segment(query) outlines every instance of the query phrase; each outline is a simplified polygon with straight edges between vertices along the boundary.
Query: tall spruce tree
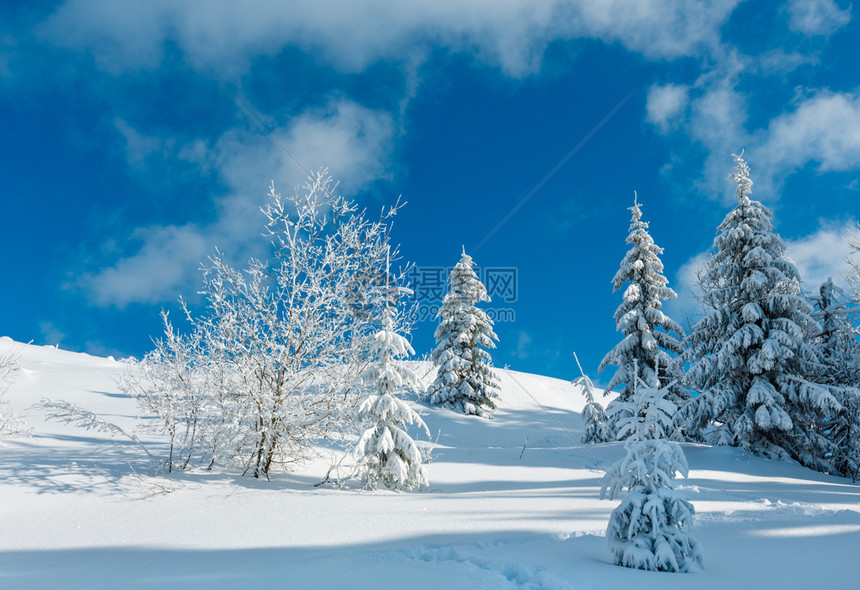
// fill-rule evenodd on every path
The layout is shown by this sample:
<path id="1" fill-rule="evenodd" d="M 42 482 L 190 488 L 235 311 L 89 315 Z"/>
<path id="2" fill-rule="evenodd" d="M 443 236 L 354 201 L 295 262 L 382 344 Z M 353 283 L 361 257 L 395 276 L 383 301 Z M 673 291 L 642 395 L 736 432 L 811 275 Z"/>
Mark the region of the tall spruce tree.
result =
<path id="1" fill-rule="evenodd" d="M 826 416 L 843 411 L 828 385 L 815 383 L 819 365 L 819 355 L 808 339 L 817 329 L 810 304 L 800 295 L 799 275 L 771 221 L 772 214 L 765 206 L 749 197 L 752 187 L 748 166 L 741 156 L 734 155 L 737 171 L 728 178 L 736 182 L 738 204 L 719 226 L 712 257 L 707 261 L 699 278 L 705 314 L 689 334 L 684 359 L 691 363 L 687 376 L 687 384 L 702 393 L 689 402 L 682 412 L 689 420 L 689 427 L 697 430 L 707 442 L 740 446 L 768 456 L 791 456 L 807 466 L 828 470 L 822 450 L 811 443 L 805 432 Z"/>
<path id="2" fill-rule="evenodd" d="M 618 396 L 607 409 L 607 426 L 614 437 L 618 431 L 618 422 L 627 415 L 621 404 L 632 400 L 638 379 L 647 387 L 658 388 L 662 385 L 672 383 L 667 392 L 667 399 L 677 407 L 689 400 L 689 394 L 679 383 L 683 375 L 674 357 L 684 350 L 680 338 L 684 334 L 681 326 L 662 311 L 662 301 L 678 297 L 668 285 L 668 280 L 662 275 L 663 265 L 660 256 L 664 250 L 656 245 L 648 231 L 649 223 L 642 220 L 641 207 L 636 197 L 631 208 L 632 216 L 627 242 L 630 247 L 612 281 L 614 292 L 626 285 L 622 301 L 614 315 L 617 329 L 625 336 L 600 362 L 599 372 L 611 364 L 617 368 L 606 390 L 606 394 L 619 387 Z"/>
<path id="3" fill-rule="evenodd" d="M 498 339 L 493 330 L 493 323 L 486 312 L 476 307 L 475 303 L 491 301 L 487 291 L 473 270 L 475 263 L 463 250 L 461 259 L 448 276 L 449 290 L 437 315 L 441 321 L 435 332 L 437 346 L 430 357 L 438 369 L 437 376 L 429 391 L 431 404 L 447 407 L 455 411 L 490 418 L 497 398 L 498 383 L 491 367 L 491 358 L 486 349 L 493 349 Z"/>

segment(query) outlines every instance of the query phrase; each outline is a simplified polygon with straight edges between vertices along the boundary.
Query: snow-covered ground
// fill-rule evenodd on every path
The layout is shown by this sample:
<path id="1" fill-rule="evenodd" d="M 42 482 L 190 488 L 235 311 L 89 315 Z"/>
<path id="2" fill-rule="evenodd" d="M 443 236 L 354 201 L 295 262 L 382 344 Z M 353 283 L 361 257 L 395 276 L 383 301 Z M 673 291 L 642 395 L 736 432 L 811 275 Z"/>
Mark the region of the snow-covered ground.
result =
<path id="1" fill-rule="evenodd" d="M 115 380 L 125 369 L 120 362 L 44 347 L 25 347 L 16 380 L 6 397 L 31 429 L 31 437 L 0 440 L 0 588 L 207 588 L 333 588 L 407 587 L 412 588 L 769 588 L 851 587 L 860 541 L 860 488 L 848 480 L 817 474 L 793 463 L 764 460 L 736 449 L 683 445 L 691 467 L 690 477 L 680 482 L 698 512 L 694 531 L 703 548 L 706 570 L 691 574 L 650 573 L 613 566 L 603 532 L 617 501 L 599 499 L 602 472 L 595 461 L 610 466 L 624 451 L 620 444 L 589 446 L 590 457 L 528 395 L 526 389 L 578 440 L 582 429 L 580 414 L 584 401 L 578 388 L 562 380 L 500 371 L 502 399 L 493 421 L 417 405 L 434 435 L 442 431 L 429 472 L 431 490 L 408 493 L 315 487 L 331 464 L 327 455 L 299 471 L 277 475 L 269 482 L 204 472 L 152 477 L 144 453 L 130 442 L 121 453 L 106 435 L 46 420 L 45 410 L 32 407 L 42 398 L 72 402 L 130 430 L 139 422 L 136 403 L 120 394 Z M 2 338 L 0 352 L 24 346 Z M 143 441 L 157 449 L 160 440 L 148 434 Z"/>

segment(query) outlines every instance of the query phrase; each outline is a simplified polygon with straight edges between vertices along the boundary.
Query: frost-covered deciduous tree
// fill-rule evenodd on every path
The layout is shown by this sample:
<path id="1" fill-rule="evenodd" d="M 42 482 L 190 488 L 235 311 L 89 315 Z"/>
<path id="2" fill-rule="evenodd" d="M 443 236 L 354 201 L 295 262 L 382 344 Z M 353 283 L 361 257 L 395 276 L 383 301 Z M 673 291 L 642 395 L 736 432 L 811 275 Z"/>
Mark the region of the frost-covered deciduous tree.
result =
<path id="1" fill-rule="evenodd" d="M 632 386 L 636 390 L 630 401 L 619 402 L 629 409 L 618 422 L 618 439 L 625 438 L 626 456 L 611 467 L 604 481 L 602 494 L 609 490 L 610 499 L 622 495 L 622 502 L 612 513 L 607 531 L 607 536 L 611 552 L 618 565 L 652 571 L 685 572 L 701 568 L 703 559 L 699 544 L 691 534 L 694 508 L 674 485 L 675 474 L 688 475 L 688 465 L 682 449 L 677 443 L 666 440 L 675 428 L 672 415 L 676 406 L 666 398 L 669 394 L 669 384 L 660 389 L 647 386 L 640 381 Z"/>
<path id="2" fill-rule="evenodd" d="M 683 410 L 691 429 L 698 429 L 707 442 L 740 446 L 768 456 L 790 456 L 809 466 L 821 468 L 820 459 L 804 440 L 804 432 L 822 417 L 844 411 L 830 386 L 814 382 L 820 357 L 808 339 L 817 329 L 810 304 L 800 295 L 799 274 L 793 262 L 787 257 L 784 243 L 771 224 L 771 212 L 759 202 L 749 198 L 752 186 L 747 165 L 741 156 L 735 156 L 737 171 L 729 177 L 736 182 L 738 204 L 719 225 L 713 253 L 700 274 L 701 300 L 705 307 L 705 316 L 692 328 L 684 358 L 691 363 L 686 382 L 700 393 Z"/>
<path id="3" fill-rule="evenodd" d="M 218 445 L 218 433 L 208 421 L 216 417 L 221 405 L 212 397 L 212 392 L 218 391 L 218 382 L 212 379 L 217 375 L 203 350 L 202 331 L 195 330 L 185 335 L 177 334 L 166 312 L 162 311 L 164 336 L 155 342 L 155 349 L 151 351 L 138 363 L 134 363 L 120 381 L 120 389 L 134 397 L 144 414 L 155 418 L 157 429 L 167 435 L 169 444 L 164 466 L 168 472 L 185 469 L 196 454 L 203 456 L 201 449 L 214 450 Z M 216 460 L 213 454 L 209 459 L 209 467 Z"/>
<path id="4" fill-rule="evenodd" d="M 459 412 L 491 418 L 497 396 L 498 384 L 491 367 L 491 358 L 486 349 L 493 349 L 498 339 L 493 330 L 493 323 L 487 313 L 477 307 L 477 303 L 491 301 L 486 289 L 473 270 L 475 263 L 463 250 L 462 258 L 448 276 L 449 290 L 437 315 L 441 321 L 434 334 L 437 344 L 430 358 L 438 368 L 437 377 L 429 389 L 431 404 L 444 406 Z"/>
<path id="5" fill-rule="evenodd" d="M 619 395 L 611 404 L 619 407 L 608 409 L 608 428 L 614 437 L 618 431 L 618 421 L 625 416 L 618 405 L 631 400 L 638 379 L 650 387 L 659 387 L 661 383 L 673 383 L 667 398 L 677 406 L 689 399 L 689 393 L 679 384 L 682 374 L 674 357 L 684 350 L 679 338 L 684 334 L 681 326 L 662 311 L 663 301 L 677 297 L 663 274 L 663 266 L 660 256 L 664 250 L 656 245 L 648 231 L 649 224 L 643 221 L 640 204 L 636 198 L 631 208 L 632 216 L 629 235 L 626 240 L 630 247 L 612 281 L 614 292 L 626 285 L 622 302 L 614 314 L 617 330 L 625 336 L 601 361 L 598 370 L 601 371 L 612 364 L 617 368 L 607 387 L 605 394 L 617 389 Z"/>
<path id="6" fill-rule="evenodd" d="M 396 307 L 391 294 L 394 290 L 409 293 L 408 289 L 384 288 L 380 303 L 381 311 L 381 329 L 371 336 L 370 348 L 374 351 L 376 360 L 361 376 L 361 382 L 368 391 L 358 408 L 359 418 L 369 425 L 360 438 L 354 452 L 359 476 L 367 489 L 376 489 L 380 484 L 389 489 L 411 489 L 427 485 L 427 477 L 421 452 L 406 430 L 407 425 L 415 424 L 419 428 L 423 429 L 429 440 L 430 434 L 422 418 L 398 395 L 406 391 L 418 391 L 421 387 L 420 378 L 400 360 L 415 353 L 407 339 L 395 330 Z"/>
<path id="7" fill-rule="evenodd" d="M 324 170 L 311 176 L 304 188 L 285 200 L 272 187 L 265 212 L 267 232 L 273 247 L 273 262 L 251 260 L 244 270 L 233 269 L 218 252 L 204 270 L 205 312 L 195 315 L 183 304 L 192 329 L 189 335 L 177 336 L 167 321 L 164 338 L 125 382 L 125 388 L 158 418 L 158 427 L 168 433 L 171 441 L 170 470 L 194 464 L 227 466 L 256 477 L 267 477 L 274 466 L 304 460 L 317 440 L 342 435 L 349 430 L 358 398 L 353 386 L 370 359 L 367 336 L 377 329 L 367 311 L 369 295 L 386 271 L 389 229 L 386 221 L 399 208 L 395 206 L 376 221 L 369 221 L 352 202 L 333 194 L 336 185 Z"/>
<path id="8" fill-rule="evenodd" d="M 14 374 L 17 369 L 20 353 L 15 351 L 11 351 L 0 354 L 0 438 L 13 436 L 22 432 L 21 425 L 18 418 L 11 409 L 10 405 L 4 398 L 5 394 L 12 383 L 14 378 Z"/>

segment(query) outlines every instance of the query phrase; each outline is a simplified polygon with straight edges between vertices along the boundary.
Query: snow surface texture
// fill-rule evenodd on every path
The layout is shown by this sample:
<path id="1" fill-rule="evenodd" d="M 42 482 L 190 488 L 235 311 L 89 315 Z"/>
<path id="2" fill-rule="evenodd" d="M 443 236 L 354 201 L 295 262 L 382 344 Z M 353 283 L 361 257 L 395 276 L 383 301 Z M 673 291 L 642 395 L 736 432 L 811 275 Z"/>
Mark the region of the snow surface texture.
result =
<path id="1" fill-rule="evenodd" d="M 433 433 L 442 430 L 434 460 L 428 466 L 431 491 L 404 493 L 315 488 L 330 466 L 328 454 L 295 473 L 273 475 L 271 482 L 205 472 L 183 472 L 169 476 L 151 476 L 147 460 L 135 444 L 101 434 L 46 420 L 44 410 L 32 408 L 43 397 L 75 403 L 130 431 L 139 420 L 135 402 L 120 394 L 114 380 L 125 370 L 120 362 L 31 345 L 22 352 L 19 374 L 6 396 L 33 435 L 0 441 L 0 589 L 204 588 L 211 590 L 258 587 L 289 588 L 374 588 L 407 585 L 411 588 L 786 588 L 851 587 L 860 535 L 860 489 L 847 480 L 816 473 L 791 462 L 766 460 L 736 448 L 682 444 L 690 466 L 689 478 L 675 481 L 696 509 L 695 534 L 707 559 L 705 572 L 686 574 L 648 572 L 614 566 L 604 535 L 610 514 L 620 501 L 598 499 L 603 472 L 518 386 L 524 385 L 577 439 L 582 435 L 583 396 L 577 387 L 556 379 L 499 371 L 501 394 L 493 421 L 415 405 Z M 625 455 L 622 443 L 589 445 L 588 450 L 606 467 Z M 156 450 L 165 442 L 148 433 L 142 440 Z M 0 339 L 0 353 L 23 345 Z"/>

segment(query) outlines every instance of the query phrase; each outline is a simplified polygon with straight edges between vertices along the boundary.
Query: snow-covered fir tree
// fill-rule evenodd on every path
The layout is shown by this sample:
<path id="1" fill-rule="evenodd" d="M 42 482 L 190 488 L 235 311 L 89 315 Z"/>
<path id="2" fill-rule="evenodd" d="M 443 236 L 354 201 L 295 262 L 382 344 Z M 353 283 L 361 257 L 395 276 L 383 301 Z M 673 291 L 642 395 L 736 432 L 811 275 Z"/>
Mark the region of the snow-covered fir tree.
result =
<path id="1" fill-rule="evenodd" d="M 652 571 L 685 572 L 702 567 L 702 554 L 698 543 L 691 534 L 694 508 L 679 490 L 674 488 L 674 479 L 677 473 L 688 476 L 688 465 L 682 449 L 677 443 L 666 440 L 675 430 L 673 415 L 676 406 L 667 399 L 671 383 L 659 388 L 649 387 L 640 380 L 633 385 L 635 392 L 630 401 L 618 402 L 629 410 L 618 421 L 618 439 L 626 438 L 626 456 L 611 467 L 604 481 L 602 494 L 609 490 L 610 499 L 622 495 L 622 503 L 612 512 L 607 531 L 607 536 L 611 552 L 618 565 Z"/>
<path id="2" fill-rule="evenodd" d="M 612 435 L 606 424 L 606 415 L 603 406 L 594 399 L 595 388 L 593 382 L 584 372 L 575 353 L 573 353 L 580 371 L 581 376 L 573 381 L 573 384 L 581 386 L 586 402 L 582 412 L 582 418 L 584 426 L 583 436 L 581 442 L 585 444 L 609 442 L 613 440 Z"/>
<path id="3" fill-rule="evenodd" d="M 486 349 L 493 349 L 498 339 L 493 330 L 493 322 L 486 312 L 477 307 L 475 303 L 491 301 L 487 291 L 473 269 L 475 263 L 463 250 L 461 259 L 448 276 L 449 290 L 437 315 L 441 320 L 435 332 L 436 346 L 430 357 L 438 369 L 436 380 L 428 390 L 431 404 L 444 406 L 459 412 L 491 418 L 497 397 L 498 384 L 491 366 L 491 358 Z"/>
<path id="4" fill-rule="evenodd" d="M 828 278 L 819 288 L 818 294 L 811 297 L 816 310 L 814 314 L 820 325 L 820 330 L 813 339 L 821 355 L 821 362 L 825 368 L 822 373 L 822 378 L 827 382 L 860 386 L 860 342 L 858 342 L 858 330 L 852 323 L 851 318 L 856 316 L 860 309 L 851 304 L 843 289 L 833 283 L 832 278 Z"/>
<path id="5" fill-rule="evenodd" d="M 831 390 L 843 407 L 843 411 L 823 416 L 823 420 L 806 433 L 807 438 L 819 445 L 821 449 L 818 454 L 832 456 L 835 470 L 856 479 L 860 470 L 860 343 L 857 338 L 858 332 L 850 320 L 859 310 L 852 307 L 844 291 L 829 278 L 820 286 L 818 294 L 811 297 L 816 309 L 814 316 L 820 325 L 820 330 L 813 339 L 814 346 L 818 349 L 821 361 L 818 382 L 835 387 Z"/>
<path id="6" fill-rule="evenodd" d="M 634 198 L 634 204 L 630 209 L 632 216 L 627 242 L 630 247 L 612 281 L 614 292 L 626 285 L 622 302 L 614 314 L 617 330 L 625 336 L 601 361 L 598 370 L 602 371 L 611 364 L 617 368 L 607 387 L 605 394 L 617 389 L 619 396 L 609 405 L 607 426 L 614 437 L 618 430 L 618 421 L 624 417 L 624 412 L 611 407 L 631 400 L 636 381 L 640 380 L 648 387 L 659 387 L 661 383 L 673 383 L 666 397 L 678 407 L 689 398 L 689 394 L 679 383 L 682 375 L 674 357 L 684 349 L 679 338 L 683 333 L 681 326 L 662 311 L 662 301 L 677 297 L 663 274 L 663 266 L 660 256 L 664 250 L 656 245 L 648 231 L 648 222 L 642 221 L 641 205 Z M 680 433 L 675 433 L 675 438 L 683 438 Z"/>
<path id="7" fill-rule="evenodd" d="M 818 353 L 807 340 L 817 330 L 811 306 L 800 294 L 799 275 L 771 221 L 772 214 L 765 206 L 749 197 L 752 187 L 748 166 L 741 156 L 735 156 L 736 172 L 729 177 L 736 182 L 738 204 L 719 225 L 713 253 L 698 277 L 706 313 L 689 334 L 684 359 L 691 363 L 686 382 L 701 393 L 683 409 L 689 429 L 697 430 L 707 442 L 740 446 L 768 456 L 791 456 L 807 466 L 829 470 L 820 449 L 810 445 L 805 433 L 824 417 L 844 410 L 828 385 L 815 382 L 819 360 Z"/>
<path id="8" fill-rule="evenodd" d="M 419 377 L 400 360 L 415 353 L 407 339 L 395 330 L 396 309 L 391 296 L 395 289 L 399 292 L 409 290 L 396 288 L 386 288 L 381 302 L 382 328 L 372 336 L 371 348 L 376 351 L 377 361 L 362 374 L 361 381 L 370 390 L 358 407 L 359 418 L 370 425 L 360 438 L 354 452 L 359 476 L 367 489 L 376 489 L 380 484 L 389 489 L 410 489 L 427 485 L 428 481 L 421 452 L 406 430 L 407 425 L 414 424 L 425 431 L 429 440 L 430 434 L 422 418 L 398 395 L 406 390 L 417 391 L 421 388 Z"/>

